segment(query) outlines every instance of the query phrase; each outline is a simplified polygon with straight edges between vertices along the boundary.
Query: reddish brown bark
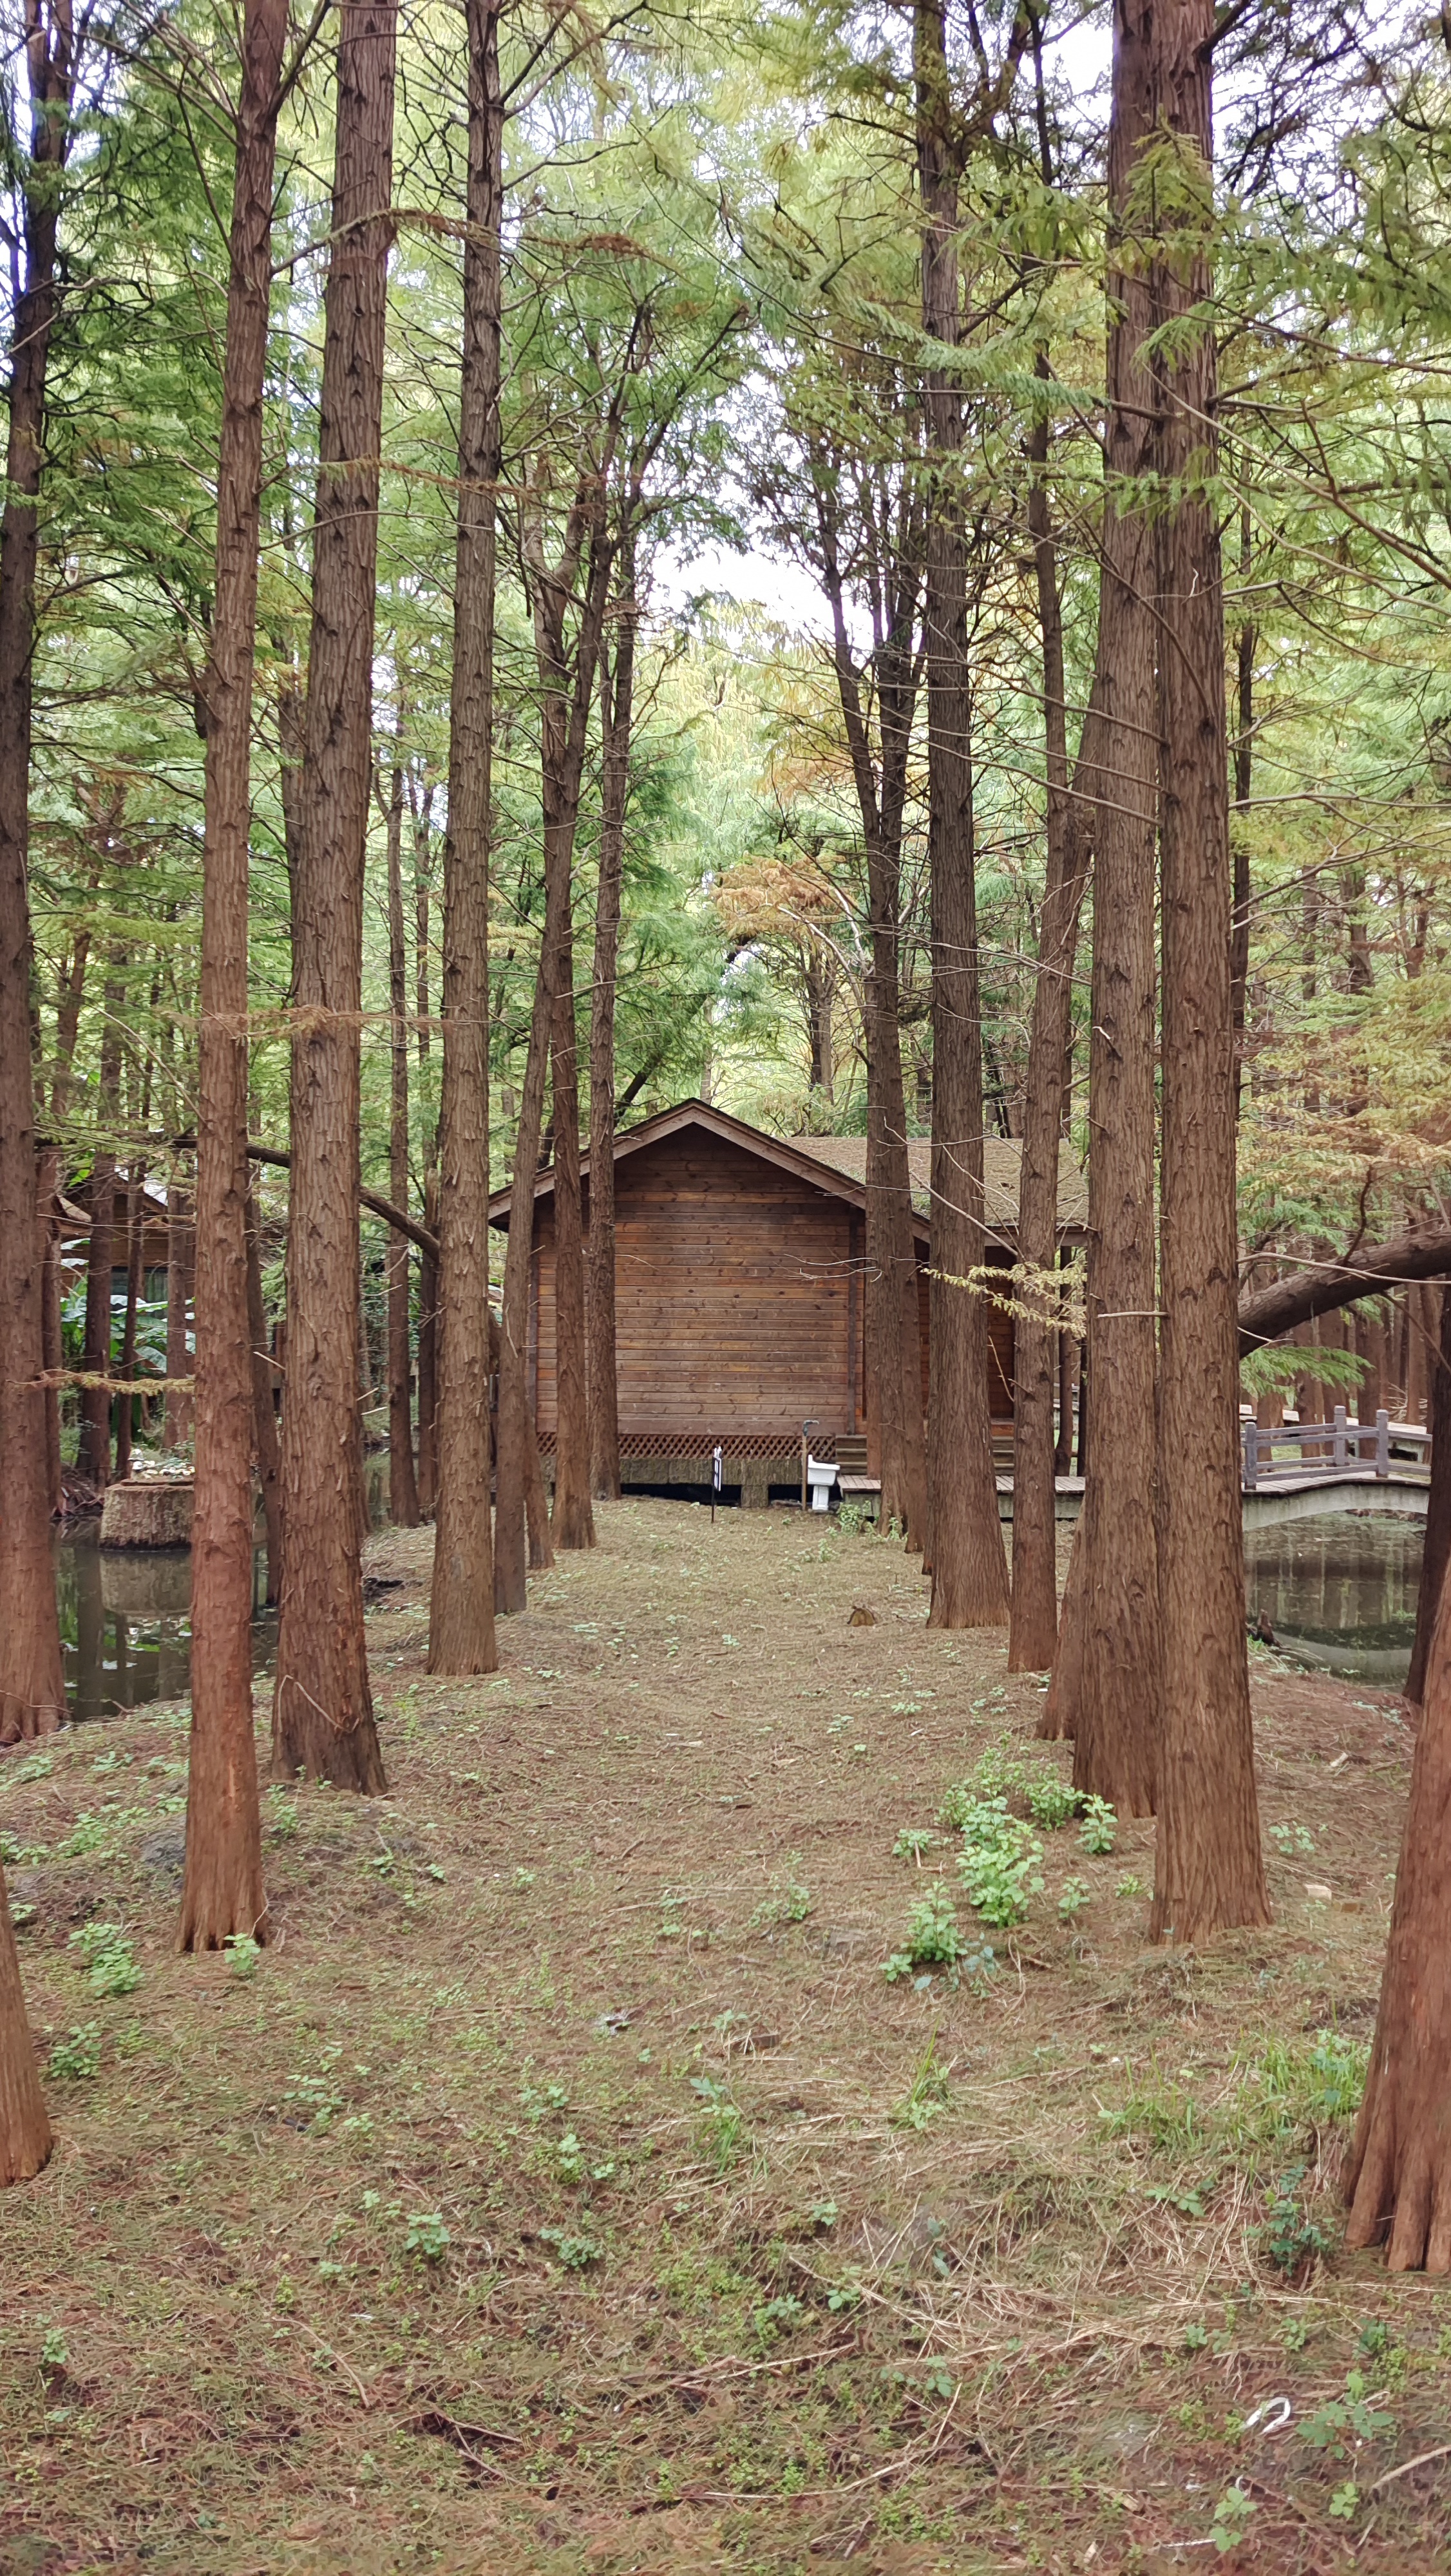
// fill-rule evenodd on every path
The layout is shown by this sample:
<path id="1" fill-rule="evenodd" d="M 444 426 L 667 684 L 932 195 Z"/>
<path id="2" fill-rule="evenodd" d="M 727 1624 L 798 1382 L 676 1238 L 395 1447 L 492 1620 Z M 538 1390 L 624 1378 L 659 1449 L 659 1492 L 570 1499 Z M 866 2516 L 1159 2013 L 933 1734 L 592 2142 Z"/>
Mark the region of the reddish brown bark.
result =
<path id="1" fill-rule="evenodd" d="M 372 1711 L 361 1594 L 358 1432 L 359 1017 L 361 1009 L 362 904 L 371 762 L 371 703 L 397 0 L 362 0 L 344 15 L 338 44 L 332 245 L 326 294 L 301 835 L 293 913 L 294 1011 L 291 1093 L 292 1189 L 288 1244 L 288 1376 L 283 1420 L 284 1576 L 273 1710 L 273 1766 L 280 1778 L 301 1772 L 370 1793 L 385 1787 Z"/>
<path id="2" fill-rule="evenodd" d="M 410 776 L 409 793 L 414 839 L 415 945 L 417 1054 L 423 1124 L 424 1212 L 426 1227 L 436 1237 L 439 1218 L 436 1125 L 430 1113 L 429 915 L 430 911 L 432 784 L 416 794 Z M 423 1251 L 419 1274 L 417 1487 L 421 1514 L 433 1514 L 437 1490 L 437 1442 L 438 1271 L 436 1251 Z"/>
<path id="3" fill-rule="evenodd" d="M 37 1220 L 31 1016 L 32 945 L 28 898 L 29 812 L 38 513 L 44 446 L 47 365 L 56 311 L 56 252 L 60 181 L 68 150 L 73 58 L 70 0 L 26 0 L 25 29 L 31 108 L 30 159 L 23 172 L 23 240 L 11 355 L 5 497 L 0 522 L 0 1496 L 0 1742 L 33 1735 L 57 1723 L 65 1701 L 51 1553 L 45 1398 L 38 1382 L 43 1364 L 43 1234 Z M 49 2146 L 19 2007 L 18 1972 L 0 2001 L 4 2016 L 0 2077 L 15 2105 L 8 2118 L 17 2170 L 37 2170 Z"/>
<path id="4" fill-rule="evenodd" d="M 626 818 L 629 798 L 635 640 L 639 614 L 634 592 L 634 547 L 627 542 L 621 553 L 612 651 L 602 645 L 600 667 L 602 759 L 601 812 L 590 1029 L 590 1159 L 587 1293 L 590 1490 L 595 1499 L 619 1499 L 621 1491 L 616 1348 L 614 1147 L 615 1143 L 615 1010 Z"/>
<path id="5" fill-rule="evenodd" d="M 467 236 L 464 258 L 464 336 L 460 412 L 448 816 L 444 858 L 443 1077 L 439 1146 L 441 1349 L 437 1500 L 428 1669 L 438 1673 L 483 1673 L 497 1668 L 490 1510 L 488 915 L 497 485 L 500 459 L 500 247 L 503 113 L 498 66 L 498 0 L 467 0 L 469 63 Z"/>
<path id="6" fill-rule="evenodd" d="M 41 2089 L 22 1986 L 16 1942 L 3 1878 L 0 1874 L 0 2188 L 30 2178 L 44 2167 L 52 2151 L 53 2139 Z"/>
<path id="7" fill-rule="evenodd" d="M 247 1301 L 252 1386 L 253 1446 L 264 1509 L 266 1537 L 266 1602 L 271 1606 L 280 1600 L 282 1576 L 282 1519 L 280 1441 L 274 1400 L 275 1368 L 269 1352 L 262 1284 L 259 1229 L 255 1203 L 249 1190 L 246 1207 Z"/>
<path id="8" fill-rule="evenodd" d="M 525 1515 L 539 1473 L 537 1447 L 528 1391 L 528 1341 L 535 1189 L 538 1176 L 544 1092 L 548 1065 L 553 969 L 549 959 L 549 919 L 537 974 L 516 1137 L 501 1313 L 495 1519 L 495 1603 L 497 1612 L 513 1616 L 527 1608 L 527 1567 L 538 1560 L 530 1543 L 542 1514 L 539 1505 Z"/>
<path id="9" fill-rule="evenodd" d="M 580 1189 L 577 1036 L 573 978 L 571 879 L 588 724 L 614 555 L 603 528 L 604 496 L 616 424 L 609 425 L 601 470 L 581 476 L 567 519 L 559 558 L 546 560 L 542 507 L 532 501 L 525 514 L 525 543 L 539 681 L 546 927 L 540 974 L 548 970 L 555 1183 L 556 1447 L 551 1537 L 555 1547 L 584 1548 L 595 1544 L 590 1492 L 582 1214 Z M 579 611 L 571 632 L 566 622 L 573 607 Z"/>
<path id="10" fill-rule="evenodd" d="M 967 555 L 957 483 L 963 399 L 955 376 L 929 367 L 924 398 L 931 471 L 926 560 L 924 655 L 927 692 L 933 1055 L 931 1373 L 928 1467 L 932 1594 L 928 1625 L 955 1628 L 1008 1623 L 1009 1585 L 991 1449 L 986 1310 L 980 1296 L 961 1285 L 984 1257 L 982 1029 L 975 893 L 971 695 L 968 676 Z M 921 285 L 924 332 L 940 346 L 955 347 L 961 327 L 957 246 L 959 149 L 946 59 L 944 0 L 917 0 L 914 39 L 917 159 L 923 223 Z"/>
<path id="11" fill-rule="evenodd" d="M 1091 1388 L 1107 1392 L 1095 1410 L 1078 1551 L 1084 1560 L 1074 1609 L 1083 1613 L 1077 1693 L 1069 1703 L 1066 1672 L 1058 1678 L 1059 1721 L 1075 1736 L 1074 1786 L 1134 1815 L 1154 1808 L 1159 1701 L 1153 1469 L 1155 1450 L 1155 829 L 1156 803 L 1154 569 L 1152 524 L 1139 496 L 1151 458 L 1151 383 L 1141 353 L 1152 315 L 1133 202 L 1135 162 L 1152 122 L 1146 0 L 1115 10 L 1108 178 L 1111 229 L 1105 478 L 1097 664 L 1102 711 L 1101 766 L 1084 783 L 1095 799 L 1090 1067 L 1088 1350 Z"/>
<path id="12" fill-rule="evenodd" d="M 863 544 L 874 549 L 874 644 L 871 673 L 879 729 L 876 758 L 847 616 L 836 478 L 825 461 L 815 477 L 815 504 L 822 575 L 833 620 L 833 659 L 866 852 L 869 929 L 868 970 L 863 980 L 867 1094 L 865 1265 L 865 1338 L 869 1456 L 881 1482 L 883 1523 L 896 1521 L 911 1552 L 925 1546 L 927 1510 L 917 1273 L 900 1035 L 900 932 L 901 854 L 910 749 L 921 671 L 918 622 L 922 585 L 923 517 L 919 493 L 906 477 L 885 528 L 864 512 Z"/>
<path id="13" fill-rule="evenodd" d="M 85 1317 L 82 1371 L 88 1381 L 81 1389 L 78 1464 L 80 1473 L 96 1488 L 104 1488 L 111 1476 L 112 1277 L 118 1247 L 116 1218 L 117 1178 L 114 1141 L 118 1109 L 125 952 L 115 949 L 105 985 L 97 1094 L 97 1135 L 90 1178 Z M 126 1245 L 123 1190 L 120 1247 L 124 1257 Z"/>
<path id="14" fill-rule="evenodd" d="M 1162 1633 L 1162 1723 L 1152 1936 L 1188 1943 L 1269 1917 L 1256 1795 L 1248 1677 L 1239 1447 L 1234 1044 L 1230 989 L 1232 890 L 1228 830 L 1223 604 L 1216 488 L 1217 357 L 1212 323 L 1185 324 L 1192 308 L 1207 314 L 1214 290 L 1207 241 L 1213 217 L 1211 88 L 1214 0 L 1154 0 L 1147 13 L 1154 132 L 1177 141 L 1172 189 L 1156 194 L 1155 321 L 1168 336 L 1156 358 L 1155 464 L 1166 498 L 1157 522 L 1161 835 L 1163 1118 L 1160 1209 L 1159 1599 Z"/>
<path id="15" fill-rule="evenodd" d="M 1056 1266 L 1059 1155 L 1071 1031 L 1072 979 L 1090 848 L 1088 810 L 1080 795 L 1099 754 L 1097 699 L 1086 718 L 1076 794 L 1070 788 L 1062 632 L 1056 549 L 1042 474 L 1047 461 L 1047 420 L 1034 433 L 1029 456 L 1035 470 L 1029 498 L 1044 672 L 1047 855 L 1026 1077 L 1017 1246 L 1021 1282 L 1014 1340 L 1014 1448 L 1010 1670 L 1050 1670 L 1057 1639 L 1056 1516 L 1054 1405 L 1063 1337 L 1053 1319 L 1049 1275 Z"/>
<path id="16" fill-rule="evenodd" d="M 1405 1691 L 1406 1699 L 1417 1706 L 1423 1700 L 1433 1635 L 1451 1555 L 1451 1287 L 1451 1283 L 1441 1289 L 1438 1343 L 1432 1372 L 1428 1424 L 1431 1434 L 1430 1480 L 1415 1633 Z"/>
<path id="17" fill-rule="evenodd" d="M 1399 1282 L 1438 1279 L 1451 1265 L 1451 1228 L 1418 1226 L 1380 1244 L 1361 1247 L 1338 1262 L 1328 1244 L 1318 1246 L 1316 1267 L 1290 1274 L 1239 1299 L 1238 1318 L 1240 1354 L 1293 1333 L 1297 1326 Z"/>
<path id="18" fill-rule="evenodd" d="M 218 488 L 218 525 L 211 647 L 202 685 L 206 743 L 197 1148 L 195 1483 L 192 1554 L 192 1715 L 185 1873 L 179 1930 L 182 1950 L 221 1949 L 230 1938 L 266 1938 L 252 1679 L 254 1376 L 248 1274 L 248 897 L 251 729 L 275 144 L 288 0 L 248 0 L 243 23 L 242 87 L 238 103 Z"/>
<path id="19" fill-rule="evenodd" d="M 1451 2271 L 1451 1884 L 1451 1622 L 1444 1614 L 1444 1587 L 1426 1671 L 1424 1704 L 1413 1757 L 1409 1795 L 1367 2082 L 1345 2178 L 1350 2249 L 1386 2241 L 1389 2270 Z"/>
<path id="20" fill-rule="evenodd" d="M 395 1229 L 390 1234 L 386 1258 L 387 1330 L 387 1374 L 389 1417 L 389 1516 L 395 1526 L 414 1527 L 420 1518 L 412 1435 L 410 1275 L 408 1238 Z M 402 870 L 403 781 L 401 768 L 395 762 L 387 811 L 387 846 L 390 1007 L 390 1190 L 395 1204 L 406 1205 L 408 1194 L 408 1044 Z"/>
<path id="21" fill-rule="evenodd" d="M 144 1228 L 144 1169 L 131 1165 L 125 1197 L 126 1284 L 122 1344 L 118 1374 L 125 1390 L 135 1379 Z M 133 1440 L 133 1396 L 127 1391 L 117 1396 L 115 1432 L 115 1473 L 117 1481 L 124 1481 L 130 1474 Z"/>
<path id="22" fill-rule="evenodd" d="M 168 1187 L 167 1362 L 168 1391 L 165 1397 L 163 1443 L 168 1450 L 184 1445 L 193 1435 L 193 1397 L 184 1382 L 192 1379 L 194 1363 L 189 1339 L 195 1254 L 195 1227 L 192 1197 L 184 1181 L 174 1175 Z"/>

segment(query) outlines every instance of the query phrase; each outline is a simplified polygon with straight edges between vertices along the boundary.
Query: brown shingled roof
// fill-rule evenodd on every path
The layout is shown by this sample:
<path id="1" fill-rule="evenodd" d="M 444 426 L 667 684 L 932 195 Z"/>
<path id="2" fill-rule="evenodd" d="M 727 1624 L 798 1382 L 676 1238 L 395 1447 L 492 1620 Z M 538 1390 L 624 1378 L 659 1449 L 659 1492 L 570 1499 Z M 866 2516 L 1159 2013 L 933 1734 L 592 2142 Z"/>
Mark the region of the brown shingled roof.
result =
<path id="1" fill-rule="evenodd" d="M 985 1198 L 987 1223 L 1012 1231 L 1017 1225 L 1022 1140 L 984 1137 Z M 1065 1143 L 1059 1149 L 1058 1220 L 1060 1231 L 1072 1235 L 1084 1233 L 1088 1223 L 1087 1183 L 1070 1146 Z M 806 1136 L 793 1140 L 798 1150 L 863 1184 L 865 1180 L 866 1140 L 860 1136 Z M 930 1140 L 912 1137 L 907 1148 L 914 1203 L 923 1215 L 930 1212 Z"/>

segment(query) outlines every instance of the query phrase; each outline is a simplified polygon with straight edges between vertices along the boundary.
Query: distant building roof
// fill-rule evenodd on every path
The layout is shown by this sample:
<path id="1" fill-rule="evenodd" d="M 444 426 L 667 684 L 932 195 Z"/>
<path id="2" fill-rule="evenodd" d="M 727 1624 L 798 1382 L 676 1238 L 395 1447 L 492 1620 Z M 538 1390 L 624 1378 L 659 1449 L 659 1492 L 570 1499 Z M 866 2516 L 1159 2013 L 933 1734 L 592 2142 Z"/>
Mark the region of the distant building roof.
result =
<path id="1" fill-rule="evenodd" d="M 619 1133 L 614 1149 L 617 1162 L 686 1127 L 697 1126 L 804 1178 L 820 1176 L 822 1184 L 861 1205 L 865 1202 L 866 1140 L 863 1136 L 800 1136 L 781 1140 L 705 1102 L 688 1099 Z M 989 1230 L 1011 1236 L 1017 1228 L 1022 1141 L 988 1136 L 984 1138 L 986 1220 Z M 1060 1147 L 1058 1213 L 1060 1234 L 1081 1237 L 1087 1228 L 1087 1185 L 1069 1145 Z M 930 1221 L 930 1141 L 909 1139 L 908 1156 L 914 1212 L 921 1232 Z M 511 1192 L 507 1185 L 491 1195 L 490 1221 L 507 1226 Z M 548 1165 L 537 1176 L 535 1199 L 551 1196 L 555 1177 Z M 582 1171 L 587 1180 L 588 1155 L 582 1156 Z"/>
<path id="2" fill-rule="evenodd" d="M 1022 1148 L 1021 1140 L 984 1136 L 985 1213 L 988 1224 L 1012 1232 L 1017 1226 Z M 1088 1221 L 1087 1185 L 1070 1145 L 1060 1145 L 1058 1185 L 1058 1222 L 1061 1233 L 1085 1233 Z M 862 1136 L 811 1136 L 794 1139 L 797 1149 L 864 1184 L 866 1168 L 866 1139 Z M 930 1214 L 930 1140 L 925 1138 L 908 1139 L 907 1150 L 914 1205 L 924 1214 Z"/>

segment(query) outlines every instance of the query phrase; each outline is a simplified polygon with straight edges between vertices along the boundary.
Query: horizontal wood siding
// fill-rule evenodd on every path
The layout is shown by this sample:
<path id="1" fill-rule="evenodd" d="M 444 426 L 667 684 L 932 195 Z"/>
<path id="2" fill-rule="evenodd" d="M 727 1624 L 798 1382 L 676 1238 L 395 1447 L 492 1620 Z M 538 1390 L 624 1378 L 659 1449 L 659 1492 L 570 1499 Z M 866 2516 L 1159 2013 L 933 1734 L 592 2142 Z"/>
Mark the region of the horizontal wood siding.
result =
<path id="1" fill-rule="evenodd" d="M 1013 1387 L 1015 1360 L 1014 1320 L 1011 1312 L 995 1304 L 988 1304 L 989 1370 L 989 1411 L 994 1422 L 1010 1422 L 1014 1412 Z M 929 1312 L 930 1284 L 925 1268 L 918 1275 L 920 1329 L 922 1334 L 924 1411 L 928 1401 L 930 1371 L 929 1352 Z M 1010 1265 L 1003 1263 L 1004 1287 L 1008 1284 Z"/>
<path id="2" fill-rule="evenodd" d="M 617 1337 L 620 1428 L 625 1448 L 631 1432 L 680 1432 L 683 1441 L 774 1434 L 791 1441 L 809 1416 L 828 1434 L 860 1428 L 860 1294 L 851 1287 L 852 1210 L 847 1203 L 700 1131 L 668 1138 L 617 1165 Z M 542 1202 L 537 1217 L 538 1427 L 549 1434 L 556 1423 L 553 1206 Z"/>

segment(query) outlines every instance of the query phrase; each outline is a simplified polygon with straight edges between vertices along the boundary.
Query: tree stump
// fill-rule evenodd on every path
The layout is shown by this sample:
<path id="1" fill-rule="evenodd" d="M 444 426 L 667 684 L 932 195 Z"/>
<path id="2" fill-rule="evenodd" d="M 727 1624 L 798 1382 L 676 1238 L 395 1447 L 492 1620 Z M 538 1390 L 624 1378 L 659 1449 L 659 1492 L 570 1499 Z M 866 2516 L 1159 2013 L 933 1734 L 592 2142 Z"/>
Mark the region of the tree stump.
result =
<path id="1" fill-rule="evenodd" d="M 103 1505 L 99 1543 L 102 1548 L 170 1548 L 190 1545 L 195 1487 L 190 1481 L 155 1479 L 114 1483 L 107 1489 Z"/>

